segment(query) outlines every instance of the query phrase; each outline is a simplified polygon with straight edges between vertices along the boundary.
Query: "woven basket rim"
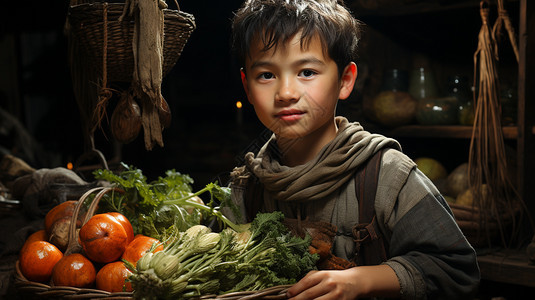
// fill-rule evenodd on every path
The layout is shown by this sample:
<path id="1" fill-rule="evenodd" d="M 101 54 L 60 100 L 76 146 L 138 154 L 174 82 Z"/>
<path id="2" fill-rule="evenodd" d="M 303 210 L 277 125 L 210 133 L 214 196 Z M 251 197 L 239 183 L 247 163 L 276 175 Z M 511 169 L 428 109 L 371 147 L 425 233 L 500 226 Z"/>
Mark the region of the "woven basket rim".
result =
<path id="1" fill-rule="evenodd" d="M 69 16 L 71 16 L 73 9 L 74 11 L 83 10 L 90 10 L 88 9 L 101 10 L 104 6 L 104 2 L 94 2 L 90 3 L 84 3 L 72 5 L 69 6 Z M 186 20 L 192 21 L 192 25 L 195 26 L 194 19 L 195 19 L 193 14 L 181 10 L 166 8 L 162 10 L 166 15 L 169 14 L 181 15 L 183 17 L 187 17 Z M 125 3 L 109 3 L 105 2 L 107 3 L 108 11 L 109 13 L 113 13 L 119 11 L 122 13 Z"/>
<path id="2" fill-rule="evenodd" d="M 107 297 L 126 297 L 133 298 L 133 292 L 113 292 L 113 293 L 102 290 L 90 288 L 82 288 L 66 286 L 56 286 L 52 285 L 28 280 L 22 273 L 20 269 L 20 264 L 18 259 L 15 265 L 15 284 L 18 289 L 27 290 L 34 290 L 37 296 L 44 296 L 48 294 L 51 296 L 57 296 L 57 294 L 63 294 L 63 296 L 82 295 L 93 294 L 100 297 L 106 296 Z"/>
<path id="3" fill-rule="evenodd" d="M 19 262 L 17 259 L 15 266 L 15 285 L 20 290 L 33 291 L 36 296 L 48 296 L 56 298 L 64 296 L 70 298 L 76 298 L 77 296 L 85 298 L 89 296 L 101 298 L 128 299 L 133 299 L 133 292 L 109 292 L 102 290 L 90 288 L 81 288 L 65 286 L 55 286 L 38 282 L 30 281 L 24 277 L 20 270 Z M 200 296 L 199 299 L 205 300 L 218 299 L 226 300 L 241 299 L 287 299 L 286 292 L 292 285 L 279 285 L 256 291 L 241 291 L 218 295 L 213 294 Z"/>

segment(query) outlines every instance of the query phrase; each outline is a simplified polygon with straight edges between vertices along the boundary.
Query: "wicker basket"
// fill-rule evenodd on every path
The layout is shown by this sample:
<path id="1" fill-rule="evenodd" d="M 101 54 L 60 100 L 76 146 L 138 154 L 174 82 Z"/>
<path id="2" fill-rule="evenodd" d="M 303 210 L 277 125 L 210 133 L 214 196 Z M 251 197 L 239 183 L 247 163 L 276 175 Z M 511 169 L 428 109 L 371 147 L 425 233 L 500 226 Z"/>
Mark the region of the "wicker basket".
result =
<path id="1" fill-rule="evenodd" d="M 57 298 L 76 299 L 82 298 L 85 299 L 102 298 L 104 297 L 114 299 L 132 299 L 132 292 L 116 293 L 111 293 L 103 290 L 83 288 L 60 286 L 54 286 L 53 283 L 47 284 L 29 281 L 25 278 L 20 269 L 18 260 L 16 264 L 14 277 L 15 281 L 15 285 L 18 290 L 24 297 L 41 299 L 50 298 L 59 299 Z M 102 187 L 98 187 L 89 190 L 80 197 L 74 210 L 69 229 L 69 242 L 64 255 L 81 252 L 81 247 L 78 242 L 77 229 L 76 225 L 82 208 L 87 198 L 97 192 L 85 214 L 82 224 L 85 224 L 94 214 L 100 200 L 106 193 L 113 192 L 124 192 L 118 188 Z"/>
<path id="2" fill-rule="evenodd" d="M 477 248 L 484 247 L 498 243 L 500 239 L 500 227 L 496 219 L 489 220 L 482 228 L 481 219 L 481 213 L 477 207 L 475 207 L 457 204 L 449 204 L 458 225 L 472 246 Z M 512 222 L 512 218 L 503 218 L 504 226 L 509 226 Z"/>
<path id="3" fill-rule="evenodd" d="M 68 19 L 73 40 L 80 48 L 90 65 L 95 66 L 98 74 L 102 74 L 104 48 L 106 47 L 107 81 L 126 82 L 131 82 L 134 66 L 132 47 L 132 41 L 134 30 L 134 21 L 128 17 L 119 22 L 119 18 L 123 13 L 124 3 L 105 3 L 94 2 L 69 6 Z M 171 70 L 179 58 L 186 43 L 195 27 L 195 21 L 193 15 L 178 10 L 164 9 L 164 26 L 163 77 Z M 104 41 L 104 36 L 108 37 Z"/>
<path id="4" fill-rule="evenodd" d="M 18 291 L 24 299 L 96 299 L 100 298 L 113 299 L 122 299 L 127 300 L 133 299 L 133 292 L 117 292 L 113 293 L 97 289 L 62 286 L 54 286 L 53 282 L 47 284 L 30 281 L 23 275 L 20 269 L 19 261 L 16 261 L 14 277 L 14 284 Z M 93 216 L 101 199 L 106 193 L 115 192 L 125 192 L 120 189 L 108 187 L 98 187 L 90 190 L 80 197 L 73 213 L 71 225 L 69 229 L 69 243 L 65 255 L 72 253 L 77 253 L 82 251 L 81 247 L 79 243 L 76 228 L 76 221 L 83 205 L 87 198 L 96 193 L 81 223 L 84 224 Z M 232 300 L 237 299 L 287 299 L 286 292 L 291 285 L 281 285 L 257 291 L 243 291 L 221 295 L 205 295 L 198 298 L 203 300 L 218 299 Z"/>
<path id="5" fill-rule="evenodd" d="M 91 299 L 102 298 L 120 300 L 129 300 L 133 299 L 133 292 L 119 292 L 111 293 L 106 291 L 95 289 L 60 286 L 53 286 L 41 283 L 29 281 L 20 273 L 19 263 L 17 260 L 15 271 L 15 285 L 22 296 L 26 299 L 86 299 Z M 286 292 L 290 285 L 281 285 L 258 291 L 245 291 L 237 292 L 221 295 L 206 295 L 199 298 L 203 300 L 222 299 L 226 300 L 265 299 L 287 299 Z"/>
<path id="6" fill-rule="evenodd" d="M 21 299 L 62 299 L 60 298 L 69 299 L 93 299 L 97 298 L 118 299 L 133 299 L 133 296 L 131 292 L 116 293 L 112 293 L 96 289 L 85 289 L 73 287 L 61 286 L 55 286 L 36 282 L 28 281 L 22 274 L 19 267 L 19 261 L 16 262 L 14 278 L 15 278 L 15 286 L 22 297 Z"/>

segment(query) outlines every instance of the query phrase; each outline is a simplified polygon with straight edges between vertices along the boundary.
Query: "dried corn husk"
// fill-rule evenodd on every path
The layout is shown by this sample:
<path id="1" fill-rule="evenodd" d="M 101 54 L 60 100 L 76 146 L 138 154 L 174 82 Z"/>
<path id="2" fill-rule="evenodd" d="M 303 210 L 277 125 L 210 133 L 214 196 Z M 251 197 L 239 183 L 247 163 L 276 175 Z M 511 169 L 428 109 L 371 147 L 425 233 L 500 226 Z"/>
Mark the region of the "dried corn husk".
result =
<path id="1" fill-rule="evenodd" d="M 142 124 L 144 131 L 145 148 L 150 151 L 156 143 L 163 148 L 162 128 L 164 128 L 160 119 L 160 111 L 164 109 L 162 107 L 163 97 L 161 93 L 162 75 L 163 64 L 164 18 L 163 9 L 167 8 L 167 4 L 163 1 L 159 0 L 127 0 L 125 3 L 125 13 L 135 16 L 134 37 L 132 42 L 134 62 L 134 71 L 132 85 L 135 97 L 141 102 L 142 120 Z M 164 111 L 170 113 L 168 109 Z"/>

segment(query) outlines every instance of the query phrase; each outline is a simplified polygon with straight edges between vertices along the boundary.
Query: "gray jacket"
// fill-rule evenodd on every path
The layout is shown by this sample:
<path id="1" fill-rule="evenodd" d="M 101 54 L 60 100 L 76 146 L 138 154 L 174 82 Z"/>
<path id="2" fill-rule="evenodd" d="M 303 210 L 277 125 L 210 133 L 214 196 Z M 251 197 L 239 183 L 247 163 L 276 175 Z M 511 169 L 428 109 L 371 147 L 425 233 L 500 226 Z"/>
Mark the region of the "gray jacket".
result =
<path id="1" fill-rule="evenodd" d="M 451 210 L 440 193 L 430 180 L 416 168 L 415 163 L 400 151 L 392 149 L 385 152 L 382 159 L 376 196 L 375 208 L 378 222 L 384 236 L 388 242 L 390 258 L 385 263 L 393 269 L 398 277 L 403 299 L 470 299 L 477 291 L 480 275 L 475 252 L 464 236 L 454 220 Z M 350 260 L 355 254 L 355 245 L 352 235 L 352 229 L 358 222 L 358 201 L 355 191 L 355 180 L 350 180 L 337 191 L 319 201 L 301 203 L 296 207 L 295 203 L 273 200 L 266 191 L 262 211 L 281 210 L 288 218 L 296 218 L 297 209 L 310 220 L 315 220 L 329 222 L 337 226 L 338 232 L 333 245 L 333 254 Z M 233 200 L 243 208 L 243 192 L 239 186 L 233 186 Z"/>

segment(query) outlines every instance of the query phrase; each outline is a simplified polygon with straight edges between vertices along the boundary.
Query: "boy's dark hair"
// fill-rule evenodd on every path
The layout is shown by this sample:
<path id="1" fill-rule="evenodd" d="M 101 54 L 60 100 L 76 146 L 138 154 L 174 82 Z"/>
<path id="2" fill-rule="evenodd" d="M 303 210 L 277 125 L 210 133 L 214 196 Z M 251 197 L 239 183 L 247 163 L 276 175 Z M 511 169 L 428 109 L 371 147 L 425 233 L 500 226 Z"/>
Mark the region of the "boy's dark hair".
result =
<path id="1" fill-rule="evenodd" d="M 302 31 L 301 47 L 307 47 L 312 37 L 317 34 L 322 42 L 325 53 L 336 62 L 340 75 L 349 62 L 356 60 L 356 50 L 360 35 L 360 24 L 351 14 L 342 0 L 246 0 L 243 5 L 236 13 L 233 19 L 232 26 L 233 32 L 232 36 L 233 48 L 240 64 L 244 67 L 246 57 L 249 53 L 251 44 L 257 40 L 264 44 L 263 52 L 288 41 L 298 32 Z"/>

